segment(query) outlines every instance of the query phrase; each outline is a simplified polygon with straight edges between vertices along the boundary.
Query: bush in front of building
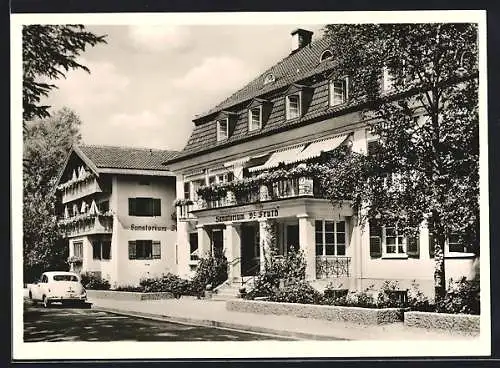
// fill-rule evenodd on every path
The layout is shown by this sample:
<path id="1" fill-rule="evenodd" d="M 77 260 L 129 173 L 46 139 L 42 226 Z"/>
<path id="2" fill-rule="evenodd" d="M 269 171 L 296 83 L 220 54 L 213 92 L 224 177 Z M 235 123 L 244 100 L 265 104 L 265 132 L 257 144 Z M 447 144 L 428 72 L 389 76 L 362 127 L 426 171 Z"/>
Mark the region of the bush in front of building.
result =
<path id="1" fill-rule="evenodd" d="M 467 280 L 465 276 L 459 280 L 454 280 L 450 279 L 448 289 L 444 297 L 436 306 L 436 311 L 442 313 L 458 314 L 457 313 L 480 315 L 480 286 L 478 280 Z"/>
<path id="2" fill-rule="evenodd" d="M 303 280 L 299 280 L 291 283 L 287 285 L 282 288 L 278 289 L 270 296 L 269 300 L 276 302 L 296 303 L 307 304 L 322 304 L 323 297 L 322 293 L 318 291 L 307 282 Z"/>
<path id="3" fill-rule="evenodd" d="M 190 295 L 192 290 L 191 284 L 189 280 L 183 279 L 178 276 L 171 273 L 167 273 L 161 277 L 150 278 L 140 279 L 140 287 L 142 290 L 142 292 L 171 292 L 174 296 L 179 297 L 182 295 Z"/>
<path id="4" fill-rule="evenodd" d="M 198 295 L 204 292 L 209 284 L 214 288 L 226 281 L 228 277 L 228 263 L 226 258 L 222 255 L 208 255 L 205 257 L 201 258 L 197 267 L 196 272 L 191 281 L 191 285 L 190 290 L 193 294 Z"/>
<path id="5" fill-rule="evenodd" d="M 80 275 L 82 284 L 83 285 L 85 289 L 94 290 L 108 290 L 110 289 L 110 285 L 109 281 L 103 278 L 99 275 L 94 273 L 87 272 Z"/>
<path id="6" fill-rule="evenodd" d="M 144 290 L 145 289 L 141 286 L 131 285 L 120 285 L 113 289 L 115 291 L 134 292 L 143 292 Z"/>

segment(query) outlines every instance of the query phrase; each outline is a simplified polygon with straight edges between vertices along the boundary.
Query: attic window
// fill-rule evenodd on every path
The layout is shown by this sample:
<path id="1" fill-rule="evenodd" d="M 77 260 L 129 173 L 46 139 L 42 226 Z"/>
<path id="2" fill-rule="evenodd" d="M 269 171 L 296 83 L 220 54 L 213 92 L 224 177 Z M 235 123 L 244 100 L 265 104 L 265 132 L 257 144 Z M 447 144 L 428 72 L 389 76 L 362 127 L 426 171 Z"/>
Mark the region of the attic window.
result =
<path id="1" fill-rule="evenodd" d="M 320 62 L 322 62 L 329 59 L 333 58 L 333 54 L 330 50 L 326 50 L 321 54 L 320 58 Z"/>
<path id="2" fill-rule="evenodd" d="M 249 109 L 248 114 L 249 131 L 251 131 L 260 130 L 262 126 L 262 106 L 259 106 Z"/>
<path id="3" fill-rule="evenodd" d="M 273 83 L 275 80 L 275 76 L 273 74 L 270 74 L 266 75 L 266 76 L 264 80 L 264 85 L 271 83 Z"/>
<path id="4" fill-rule="evenodd" d="M 221 119 L 217 121 L 217 140 L 220 141 L 225 140 L 228 138 L 229 134 L 229 122 L 228 118 L 224 118 L 226 119 Z"/>

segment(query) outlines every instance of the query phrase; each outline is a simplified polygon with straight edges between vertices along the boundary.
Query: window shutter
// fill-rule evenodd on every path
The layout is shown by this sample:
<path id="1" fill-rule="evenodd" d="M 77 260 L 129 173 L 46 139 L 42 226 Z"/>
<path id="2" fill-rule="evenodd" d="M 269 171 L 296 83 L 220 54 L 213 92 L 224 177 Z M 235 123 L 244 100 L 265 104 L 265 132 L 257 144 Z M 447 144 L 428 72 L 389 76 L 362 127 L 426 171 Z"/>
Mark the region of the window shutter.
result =
<path id="1" fill-rule="evenodd" d="M 129 205 L 129 216 L 135 216 L 136 212 L 136 198 L 130 198 L 128 199 Z"/>
<path id="2" fill-rule="evenodd" d="M 380 258 L 382 255 L 382 229 L 380 225 L 373 221 L 372 220 L 369 224 L 370 238 L 370 257 L 373 258 Z"/>
<path id="3" fill-rule="evenodd" d="M 415 258 L 419 259 L 420 248 L 420 244 L 419 237 L 418 235 L 416 236 L 408 237 L 407 240 L 407 253 L 408 257 Z"/>
<path id="4" fill-rule="evenodd" d="M 160 241 L 153 241 L 152 244 L 152 258 L 155 259 L 161 259 L 161 245 Z"/>
<path id="5" fill-rule="evenodd" d="M 161 199 L 153 199 L 153 216 L 161 216 Z"/>
<path id="6" fill-rule="evenodd" d="M 136 241 L 129 241 L 128 243 L 129 255 L 129 259 L 136 259 Z"/>
<path id="7" fill-rule="evenodd" d="M 434 258 L 434 238 L 433 233 L 429 231 L 429 254 L 430 258 Z"/>

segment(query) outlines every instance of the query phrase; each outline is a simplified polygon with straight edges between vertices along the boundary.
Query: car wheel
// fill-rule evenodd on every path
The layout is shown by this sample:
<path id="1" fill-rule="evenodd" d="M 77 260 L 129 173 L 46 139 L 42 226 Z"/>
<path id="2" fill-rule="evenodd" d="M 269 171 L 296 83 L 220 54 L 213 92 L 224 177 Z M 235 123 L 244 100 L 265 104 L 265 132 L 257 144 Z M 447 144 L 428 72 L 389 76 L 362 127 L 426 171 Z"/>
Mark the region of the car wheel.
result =
<path id="1" fill-rule="evenodd" d="M 45 295 L 43 297 L 43 306 L 44 308 L 48 308 L 49 307 L 51 303 Z"/>

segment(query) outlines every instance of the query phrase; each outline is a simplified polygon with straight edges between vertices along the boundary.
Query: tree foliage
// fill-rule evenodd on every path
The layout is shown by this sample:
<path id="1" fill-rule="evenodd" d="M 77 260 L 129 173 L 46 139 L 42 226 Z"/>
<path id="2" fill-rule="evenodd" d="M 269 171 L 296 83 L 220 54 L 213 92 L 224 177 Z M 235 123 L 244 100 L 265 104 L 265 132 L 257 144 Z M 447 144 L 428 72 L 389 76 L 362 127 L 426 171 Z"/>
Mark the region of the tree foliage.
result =
<path id="1" fill-rule="evenodd" d="M 56 199 L 53 189 L 60 169 L 73 144 L 78 143 L 81 139 L 79 129 L 81 122 L 78 116 L 68 108 L 63 108 L 48 119 L 38 120 L 27 126 L 24 138 L 23 167 L 23 248 L 25 280 L 31 280 L 45 270 L 67 268 L 66 259 L 68 255 L 67 247 L 61 236 L 56 217 Z"/>
<path id="2" fill-rule="evenodd" d="M 338 55 L 338 73 L 351 75 L 351 97 L 364 106 L 363 114 L 373 135 L 379 137 L 379 147 L 376 157 L 367 158 L 366 184 L 358 191 L 365 208 L 362 220 L 378 218 L 383 223 L 397 223 L 401 232 L 414 233 L 425 219 L 434 235 L 435 267 L 436 297 L 441 297 L 445 291 L 444 263 L 443 252 L 445 239 L 452 233 L 459 233 L 478 253 L 479 205 L 479 171 L 478 69 L 477 24 L 444 24 L 328 25 L 324 32 L 332 38 L 331 47 L 334 55 Z M 384 67 L 391 76 L 392 89 L 388 92 L 381 91 L 381 71 Z"/>
<path id="3" fill-rule="evenodd" d="M 41 97 L 47 97 L 50 91 L 57 87 L 51 81 L 61 78 L 71 69 L 81 69 L 91 73 L 86 66 L 78 62 L 77 58 L 89 45 L 94 46 L 100 43 L 106 43 L 105 36 L 98 36 L 85 30 L 84 25 L 25 25 L 22 32 L 23 50 L 23 121 L 29 121 L 35 118 L 45 118 L 50 116 L 48 110 L 49 106 L 40 105 Z"/>

